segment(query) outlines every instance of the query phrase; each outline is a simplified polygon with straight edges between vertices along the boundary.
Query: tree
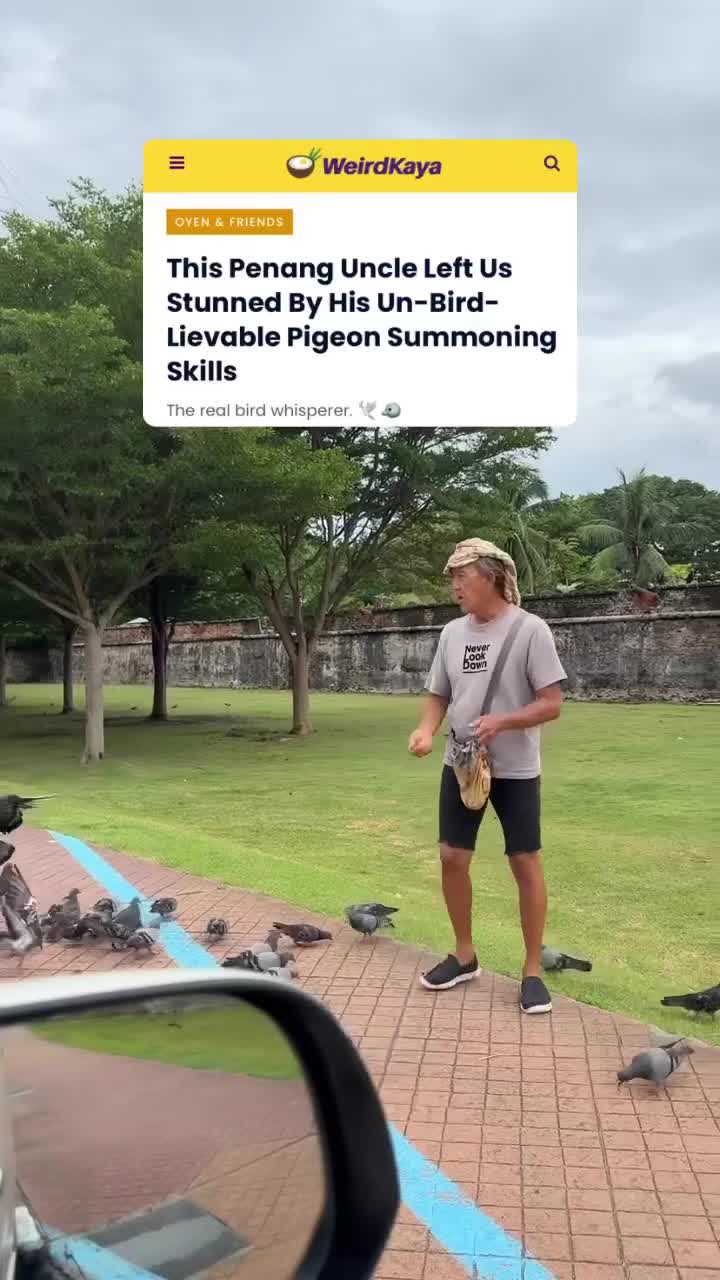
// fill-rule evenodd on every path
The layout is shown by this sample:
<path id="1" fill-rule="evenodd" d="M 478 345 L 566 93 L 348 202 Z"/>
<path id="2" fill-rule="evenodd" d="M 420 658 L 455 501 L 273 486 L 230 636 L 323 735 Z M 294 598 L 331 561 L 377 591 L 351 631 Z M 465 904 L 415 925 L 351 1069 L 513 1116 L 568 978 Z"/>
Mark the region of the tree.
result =
<path id="1" fill-rule="evenodd" d="M 157 575 L 143 588 L 132 596 L 128 602 L 129 612 L 128 617 L 135 616 L 139 608 L 147 616 L 150 626 L 153 667 L 153 699 L 150 720 L 166 721 L 168 717 L 168 662 L 170 646 L 174 635 L 177 622 L 183 620 L 195 620 L 197 616 L 197 607 L 205 597 L 200 580 L 196 577 L 178 570 L 171 569 Z"/>
<path id="2" fill-rule="evenodd" d="M 0 710 L 7 707 L 7 657 L 8 647 L 15 644 L 36 644 L 44 639 L 48 631 L 50 616 L 47 611 L 18 591 L 0 583 Z"/>
<path id="3" fill-rule="evenodd" d="M 706 530 L 698 520 L 678 520 L 676 509 L 670 501 L 659 497 L 654 479 L 643 468 L 630 479 L 620 470 L 621 485 L 606 494 L 601 505 L 606 517 L 584 525 L 578 532 L 580 538 L 594 551 L 593 568 L 598 573 L 625 573 L 634 586 L 645 587 L 673 580 L 672 570 L 664 554 L 665 547 L 673 541 L 701 538 Z"/>
<path id="4" fill-rule="evenodd" d="M 197 524 L 190 541 L 179 551 L 182 562 L 199 572 L 210 562 L 225 569 L 225 589 L 248 590 L 272 621 L 288 655 L 292 676 L 294 734 L 312 732 L 309 709 L 309 664 L 334 594 L 338 566 L 330 553 L 320 565 L 324 535 L 332 540 L 337 514 L 350 495 L 357 478 L 355 469 L 341 451 L 315 451 L 310 440 L 295 437 L 283 439 L 271 431 L 246 430 L 236 433 L 186 433 L 190 449 L 199 454 L 198 466 L 204 470 L 214 462 L 216 479 L 210 506 L 212 514 Z M 308 617 L 308 581 L 312 581 L 313 599 Z M 310 527 L 319 532 L 311 545 Z"/>
<path id="5" fill-rule="evenodd" d="M 116 336 L 110 316 L 104 309 L 73 305 L 63 312 L 0 311 L 0 469 L 8 492 L 4 512 L 5 537 L 0 550 L 0 578 L 80 629 L 85 648 L 86 712 L 85 762 L 103 758 L 102 634 L 129 596 L 171 564 L 185 476 L 176 463 L 178 445 L 171 435 L 159 437 L 146 428 L 139 413 L 140 369 L 126 354 L 126 344 Z"/>
<path id="6" fill-rule="evenodd" d="M 648 477 L 656 499 L 673 513 L 674 524 L 672 530 L 666 530 L 663 542 L 663 553 L 667 563 L 697 562 L 720 534 L 720 493 L 707 488 L 701 483 L 683 479 L 675 480 L 665 476 L 652 475 Z M 617 498 L 618 490 L 613 488 L 594 498 L 596 510 L 600 513 L 607 508 L 608 504 Z"/>
<path id="7" fill-rule="evenodd" d="M 301 734 L 312 731 L 309 701 L 309 668 L 326 623 L 352 592 L 372 581 L 380 565 L 399 559 L 421 525 L 446 511 L 448 494 L 459 482 L 488 492 L 506 474 L 508 463 L 535 456 L 548 442 L 549 436 L 535 431 L 498 431 L 360 428 L 347 430 L 277 430 L 266 432 L 206 433 L 197 446 L 215 452 L 219 465 L 212 519 L 205 522 L 205 536 L 226 562 L 239 564 L 246 584 L 274 624 L 290 659 L 293 694 L 293 732 Z"/>
<path id="8" fill-rule="evenodd" d="M 128 356 L 134 360 L 142 360 L 142 189 L 133 186 L 119 196 L 110 196 L 85 179 L 72 182 L 67 197 L 48 201 L 54 216 L 46 221 L 32 219 L 18 211 L 9 212 L 3 220 L 7 234 L 0 239 L 0 297 L 3 307 L 29 311 L 62 312 L 75 303 L 89 307 L 103 306 L 108 309 L 116 335 L 125 341 Z"/>

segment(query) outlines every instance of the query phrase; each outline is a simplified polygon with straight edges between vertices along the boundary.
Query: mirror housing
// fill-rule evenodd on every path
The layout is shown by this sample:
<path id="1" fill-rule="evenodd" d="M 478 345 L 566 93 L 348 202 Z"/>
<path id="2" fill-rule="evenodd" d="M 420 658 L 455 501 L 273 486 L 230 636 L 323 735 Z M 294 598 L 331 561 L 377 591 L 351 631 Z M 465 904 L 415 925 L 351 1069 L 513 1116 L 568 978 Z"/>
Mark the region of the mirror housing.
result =
<path id="1" fill-rule="evenodd" d="M 195 972 L 182 970 L 168 972 L 116 973 L 28 980 L 6 986 L 0 1008 L 0 1028 L 27 1025 L 51 1017 L 89 1013 L 132 1001 L 158 998 L 215 995 L 234 997 L 266 1014 L 284 1035 L 299 1060 L 314 1107 L 326 1171 L 326 1201 L 296 1280 L 367 1280 L 371 1277 L 392 1229 L 400 1201 L 398 1176 L 388 1127 L 378 1095 L 357 1050 L 338 1022 L 319 1000 L 291 984 L 270 981 L 266 977 L 233 970 Z M 5 1100 L 0 1098 L 0 1130 L 7 1126 Z M 12 1137 L 0 1132 L 2 1146 L 12 1145 Z M 11 1160 L 3 1171 L 12 1177 Z"/>

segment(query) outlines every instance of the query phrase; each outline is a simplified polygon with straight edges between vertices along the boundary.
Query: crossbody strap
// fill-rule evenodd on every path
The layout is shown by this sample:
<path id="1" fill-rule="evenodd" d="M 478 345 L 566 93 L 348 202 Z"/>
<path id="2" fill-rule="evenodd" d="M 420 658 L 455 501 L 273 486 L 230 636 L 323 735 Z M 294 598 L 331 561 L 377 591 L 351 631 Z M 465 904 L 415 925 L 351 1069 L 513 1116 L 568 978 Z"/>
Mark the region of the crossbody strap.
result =
<path id="1" fill-rule="evenodd" d="M 480 714 L 484 715 L 488 713 L 497 689 L 499 681 L 512 645 L 518 632 L 525 622 L 525 613 L 520 613 L 509 629 L 493 668 L 488 685 Z"/>

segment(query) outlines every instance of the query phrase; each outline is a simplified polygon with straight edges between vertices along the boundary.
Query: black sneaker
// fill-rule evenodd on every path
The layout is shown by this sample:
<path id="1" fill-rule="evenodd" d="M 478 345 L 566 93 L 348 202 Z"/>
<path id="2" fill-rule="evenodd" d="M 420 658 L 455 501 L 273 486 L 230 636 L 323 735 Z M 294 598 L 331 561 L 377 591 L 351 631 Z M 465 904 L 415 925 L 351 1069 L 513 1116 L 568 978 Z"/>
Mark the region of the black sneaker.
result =
<path id="1" fill-rule="evenodd" d="M 476 955 L 471 962 L 463 966 L 454 954 L 449 954 L 445 959 L 420 977 L 421 984 L 429 990 L 441 990 L 451 988 L 461 983 L 472 979 L 481 973 Z"/>
<path id="2" fill-rule="evenodd" d="M 520 997 L 520 1006 L 523 1013 L 530 1014 L 540 1014 L 552 1012 L 552 1001 L 549 991 L 541 979 L 533 976 L 522 979 Z"/>

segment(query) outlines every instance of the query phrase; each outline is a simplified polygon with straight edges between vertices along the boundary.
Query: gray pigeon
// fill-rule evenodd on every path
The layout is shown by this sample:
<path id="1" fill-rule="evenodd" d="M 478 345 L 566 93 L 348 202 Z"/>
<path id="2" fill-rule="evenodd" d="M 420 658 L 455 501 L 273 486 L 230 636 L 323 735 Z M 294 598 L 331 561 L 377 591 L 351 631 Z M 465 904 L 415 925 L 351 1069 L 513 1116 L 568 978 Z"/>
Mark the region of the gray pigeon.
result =
<path id="1" fill-rule="evenodd" d="M 309 923 L 287 924 L 279 922 L 273 922 L 273 928 L 279 930 L 291 938 L 297 946 L 311 946 L 320 941 L 332 941 L 332 934 Z"/>
<path id="2" fill-rule="evenodd" d="M 662 997 L 661 1004 L 667 1007 L 680 1007 L 688 1011 L 696 1013 L 707 1013 L 714 1019 L 715 1015 L 720 1009 L 720 983 L 714 986 L 697 992 L 673 996 Z"/>
<path id="3" fill-rule="evenodd" d="M 134 932 L 124 941 L 112 943 L 113 949 L 130 949 L 139 952 L 143 950 L 151 950 L 158 940 L 159 929 L 157 927 L 146 929 L 142 928 Z"/>
<path id="4" fill-rule="evenodd" d="M 345 914 L 351 928 L 366 937 L 370 937 L 378 928 L 389 927 L 394 927 L 389 919 L 383 916 L 379 917 L 370 913 L 347 908 Z"/>
<path id="5" fill-rule="evenodd" d="M 628 1066 L 617 1072 L 618 1087 L 634 1079 L 646 1080 L 655 1084 L 658 1088 L 665 1083 L 678 1066 L 682 1059 L 694 1053 L 694 1049 L 682 1040 L 677 1040 L 664 1047 L 654 1047 L 637 1054 Z"/>
<path id="6" fill-rule="evenodd" d="M 111 922 L 113 926 L 121 926 L 131 934 L 135 932 L 142 927 L 142 920 L 139 897 L 133 897 L 128 905 L 114 915 Z"/>
<path id="7" fill-rule="evenodd" d="M 60 909 L 63 915 L 68 919 L 73 919 L 77 922 L 80 918 L 81 914 L 79 903 L 79 890 L 75 888 L 70 890 L 61 904 Z"/>
<path id="8" fill-rule="evenodd" d="M 1 906 L 9 937 L 2 940 L 5 949 L 18 957 L 22 966 L 26 954 L 35 947 L 42 946 L 42 935 L 40 931 L 31 927 L 2 899 Z"/>
<path id="9" fill-rule="evenodd" d="M 542 964 L 545 971 L 562 971 L 570 969 L 589 973 L 592 969 L 592 962 L 572 956 L 547 946 L 543 945 L 542 952 Z"/>
<path id="10" fill-rule="evenodd" d="M 271 949 L 280 953 L 284 951 L 292 951 L 295 944 L 290 936 L 284 933 L 279 928 L 272 928 L 267 935 L 266 942 Z"/>
<path id="11" fill-rule="evenodd" d="M 287 982 L 292 982 L 297 975 L 297 970 L 295 966 L 289 965 L 273 972 L 276 977 Z"/>
<path id="12" fill-rule="evenodd" d="M 262 973 L 263 971 L 260 966 L 259 958 L 255 956 L 251 950 L 247 949 L 234 956 L 228 956 L 221 962 L 221 967 L 236 968 Z"/>
<path id="13" fill-rule="evenodd" d="M 398 912 L 399 908 L 385 905 L 381 903 L 375 902 L 376 903 L 354 904 L 345 909 L 354 913 L 360 913 L 373 915 L 379 918 L 388 917 Z M 387 920 L 390 927 L 394 927 L 391 921 Z"/>
<path id="14" fill-rule="evenodd" d="M 72 938 L 82 915 L 79 903 L 79 889 L 72 889 L 58 906 L 50 908 L 47 936 L 47 940 L 51 942 L 57 941 L 61 938 Z"/>

